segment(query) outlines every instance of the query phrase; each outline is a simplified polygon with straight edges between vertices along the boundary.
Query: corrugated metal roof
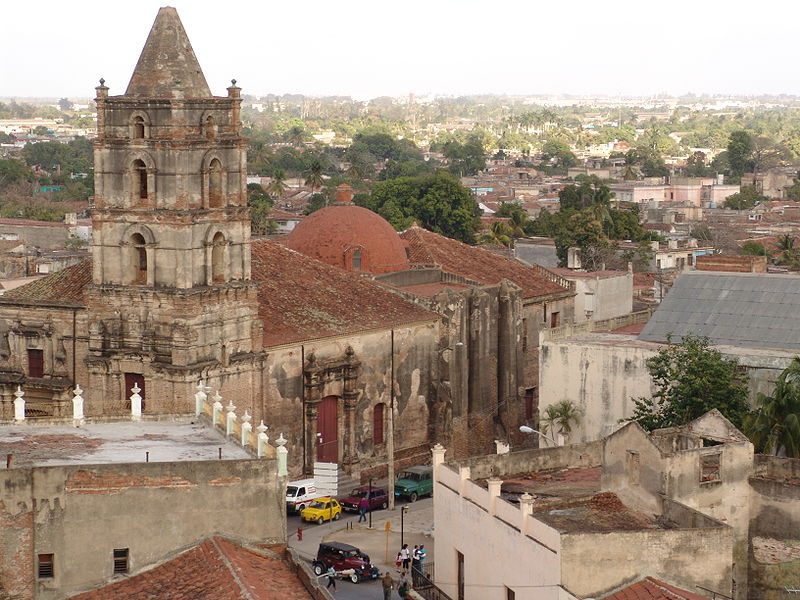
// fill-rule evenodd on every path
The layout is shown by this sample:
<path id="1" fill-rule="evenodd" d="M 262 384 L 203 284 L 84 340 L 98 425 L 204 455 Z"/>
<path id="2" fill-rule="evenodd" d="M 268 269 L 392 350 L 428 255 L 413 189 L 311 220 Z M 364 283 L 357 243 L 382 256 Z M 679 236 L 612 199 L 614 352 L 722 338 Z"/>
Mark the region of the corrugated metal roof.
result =
<path id="1" fill-rule="evenodd" d="M 705 272 L 687 272 L 680 276 L 639 336 L 643 341 L 664 342 L 669 336 L 673 342 L 680 342 L 686 335 L 707 336 L 713 344 L 735 346 L 800 350 L 800 283 L 800 277 L 789 275 L 763 274 L 721 274 Z"/>

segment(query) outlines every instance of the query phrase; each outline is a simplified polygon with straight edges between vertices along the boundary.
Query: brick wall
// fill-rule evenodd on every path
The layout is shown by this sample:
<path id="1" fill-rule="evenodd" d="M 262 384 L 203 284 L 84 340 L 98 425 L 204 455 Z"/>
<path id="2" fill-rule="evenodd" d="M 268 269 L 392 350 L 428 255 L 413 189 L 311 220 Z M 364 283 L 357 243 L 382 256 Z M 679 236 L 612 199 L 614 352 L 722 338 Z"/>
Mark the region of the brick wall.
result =
<path id="1" fill-rule="evenodd" d="M 731 255 L 716 254 L 712 255 L 697 256 L 695 265 L 697 270 L 706 271 L 741 272 L 750 273 L 765 273 L 767 270 L 767 258 L 764 256 L 741 256 Z"/>

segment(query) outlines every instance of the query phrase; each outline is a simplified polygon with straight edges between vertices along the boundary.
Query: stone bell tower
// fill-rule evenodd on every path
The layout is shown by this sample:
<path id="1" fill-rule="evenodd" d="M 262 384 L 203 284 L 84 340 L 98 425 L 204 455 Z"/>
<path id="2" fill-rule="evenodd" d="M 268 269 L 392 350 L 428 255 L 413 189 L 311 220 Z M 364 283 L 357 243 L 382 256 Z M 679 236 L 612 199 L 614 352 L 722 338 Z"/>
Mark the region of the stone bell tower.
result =
<path id="1" fill-rule="evenodd" d="M 250 219 L 246 194 L 246 141 L 242 136 L 240 117 L 240 89 L 233 81 L 226 98 L 212 95 L 175 8 L 160 8 L 124 96 L 110 96 L 102 78 L 97 89 L 98 137 L 94 143 L 95 201 L 92 242 L 93 282 L 87 298 L 91 315 L 89 369 L 94 383 L 103 385 L 105 413 L 123 412 L 132 381 L 146 389 L 145 412 L 185 412 L 198 379 L 252 389 L 260 362 L 261 330 L 254 284 L 250 280 Z M 244 409 L 252 398 L 234 398 Z"/>

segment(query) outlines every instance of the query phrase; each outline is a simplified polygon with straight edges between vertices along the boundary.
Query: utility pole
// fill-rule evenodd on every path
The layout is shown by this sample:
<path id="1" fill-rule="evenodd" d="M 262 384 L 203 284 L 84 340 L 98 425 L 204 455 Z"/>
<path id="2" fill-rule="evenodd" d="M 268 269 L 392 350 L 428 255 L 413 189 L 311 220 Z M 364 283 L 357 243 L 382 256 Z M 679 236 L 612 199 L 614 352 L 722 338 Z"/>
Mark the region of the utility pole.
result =
<path id="1" fill-rule="evenodd" d="M 391 331 L 390 356 L 390 400 L 387 418 L 387 480 L 388 506 L 389 510 L 394 510 L 395 506 L 394 483 L 394 433 L 393 424 L 394 400 L 394 328 Z"/>

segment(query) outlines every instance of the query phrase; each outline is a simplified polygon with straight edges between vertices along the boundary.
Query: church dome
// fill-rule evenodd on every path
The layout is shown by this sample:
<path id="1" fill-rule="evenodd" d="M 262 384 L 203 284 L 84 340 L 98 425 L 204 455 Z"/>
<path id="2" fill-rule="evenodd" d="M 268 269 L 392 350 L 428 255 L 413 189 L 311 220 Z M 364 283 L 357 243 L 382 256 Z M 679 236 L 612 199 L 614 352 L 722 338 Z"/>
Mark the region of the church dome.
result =
<path id="1" fill-rule="evenodd" d="M 301 221 L 287 237 L 284 243 L 287 247 L 305 255 L 348 270 L 378 274 L 410 269 L 406 250 L 407 244 L 387 221 L 377 214 L 365 208 L 351 204 L 352 188 L 344 184 L 337 187 L 337 199 L 334 204 L 316 211 Z"/>

